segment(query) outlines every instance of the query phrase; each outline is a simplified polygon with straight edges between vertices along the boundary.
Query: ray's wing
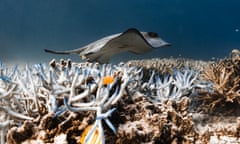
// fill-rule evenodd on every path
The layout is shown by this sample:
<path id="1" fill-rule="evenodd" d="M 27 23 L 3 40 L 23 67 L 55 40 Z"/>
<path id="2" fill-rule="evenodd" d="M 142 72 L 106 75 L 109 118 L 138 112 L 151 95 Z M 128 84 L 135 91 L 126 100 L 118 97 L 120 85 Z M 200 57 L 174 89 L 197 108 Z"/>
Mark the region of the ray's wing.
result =
<path id="1" fill-rule="evenodd" d="M 110 55 L 106 53 L 101 53 L 103 52 L 99 53 L 98 52 L 94 53 L 91 53 L 84 55 L 86 57 L 87 61 L 92 62 L 98 62 L 103 64 L 104 63 L 108 63 L 112 55 Z"/>
<path id="2" fill-rule="evenodd" d="M 127 51 L 132 52 L 138 54 L 143 54 L 147 52 L 152 50 L 152 46 L 147 42 L 143 36 L 137 29 L 133 28 L 131 28 L 126 31 L 119 36 L 109 41 L 101 50 L 102 50 L 117 49 L 120 51 Z M 114 50 L 116 51 L 118 50 Z"/>
<path id="3" fill-rule="evenodd" d="M 104 63 L 108 61 L 113 55 L 126 51 L 132 52 L 138 54 L 143 54 L 152 50 L 152 46 L 148 43 L 142 35 L 137 29 L 132 28 L 130 29 L 129 29 L 120 35 L 108 41 L 98 52 L 94 53 L 90 53 L 85 55 L 87 57 L 88 61 L 97 61 L 101 63 Z"/>

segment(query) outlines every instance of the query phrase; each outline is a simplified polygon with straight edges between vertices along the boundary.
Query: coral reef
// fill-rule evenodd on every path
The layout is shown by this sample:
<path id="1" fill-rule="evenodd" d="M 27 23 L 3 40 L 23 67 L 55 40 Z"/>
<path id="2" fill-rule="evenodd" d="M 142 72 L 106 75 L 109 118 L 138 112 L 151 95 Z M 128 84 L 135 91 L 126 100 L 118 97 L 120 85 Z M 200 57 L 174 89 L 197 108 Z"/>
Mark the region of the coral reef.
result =
<path id="1" fill-rule="evenodd" d="M 27 143 L 62 143 L 66 144 L 83 143 L 120 144 L 125 143 L 160 143 L 240 143 L 240 114 L 238 110 L 240 106 L 240 70 L 240 52 L 237 50 L 233 50 L 229 57 L 221 60 L 208 62 L 183 59 L 159 59 L 132 61 L 116 65 L 92 63 L 75 63 L 70 60 L 60 60 L 60 63 L 53 60 L 48 65 L 42 64 L 38 64 L 30 66 L 8 68 L 0 62 L 0 137 L 1 143 L 14 144 Z"/>

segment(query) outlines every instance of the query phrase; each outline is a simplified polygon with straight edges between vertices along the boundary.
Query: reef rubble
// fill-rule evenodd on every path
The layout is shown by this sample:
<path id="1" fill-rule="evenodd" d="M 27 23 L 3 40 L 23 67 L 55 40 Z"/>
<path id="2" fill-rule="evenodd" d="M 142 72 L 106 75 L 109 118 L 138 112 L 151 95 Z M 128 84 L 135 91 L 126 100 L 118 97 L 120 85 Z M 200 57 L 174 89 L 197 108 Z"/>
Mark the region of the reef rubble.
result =
<path id="1" fill-rule="evenodd" d="M 233 50 L 229 57 L 215 61 L 201 61 L 185 59 L 171 59 L 133 60 L 126 63 L 120 63 L 116 65 L 107 64 L 101 65 L 97 63 L 76 63 L 69 60 L 52 61 L 48 64 L 38 64 L 22 68 L 16 67 L 10 68 L 1 63 L 0 66 L 0 137 L 1 143 L 14 144 L 43 143 L 52 143 L 75 144 L 97 142 L 95 143 L 118 144 L 126 143 L 135 144 L 143 143 L 150 144 L 182 143 L 186 144 L 219 143 L 240 143 L 240 70 L 240 52 L 237 50 Z"/>

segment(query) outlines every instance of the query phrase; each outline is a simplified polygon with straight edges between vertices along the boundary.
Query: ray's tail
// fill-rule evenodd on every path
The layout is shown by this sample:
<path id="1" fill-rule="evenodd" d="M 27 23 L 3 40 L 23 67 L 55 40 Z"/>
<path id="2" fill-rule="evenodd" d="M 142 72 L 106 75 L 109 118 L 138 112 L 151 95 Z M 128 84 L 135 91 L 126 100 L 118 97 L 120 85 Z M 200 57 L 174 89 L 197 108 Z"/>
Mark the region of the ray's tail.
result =
<path id="1" fill-rule="evenodd" d="M 71 54 L 69 52 L 61 51 L 57 51 L 46 49 L 43 50 L 48 53 L 59 54 Z"/>
<path id="2" fill-rule="evenodd" d="M 57 51 L 48 49 L 44 49 L 45 52 L 55 54 L 66 54 L 64 55 L 71 54 L 79 54 L 85 49 L 83 48 L 77 48 L 79 49 L 64 51 Z"/>

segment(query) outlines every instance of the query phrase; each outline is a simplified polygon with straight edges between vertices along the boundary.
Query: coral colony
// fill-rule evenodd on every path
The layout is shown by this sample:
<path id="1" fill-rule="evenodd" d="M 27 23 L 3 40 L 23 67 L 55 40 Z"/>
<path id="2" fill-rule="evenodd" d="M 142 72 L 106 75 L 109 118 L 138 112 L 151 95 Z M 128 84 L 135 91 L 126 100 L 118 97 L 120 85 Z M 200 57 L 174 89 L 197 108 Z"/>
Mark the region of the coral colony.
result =
<path id="1" fill-rule="evenodd" d="M 28 143 L 59 143 L 98 144 L 129 143 L 133 144 L 146 143 L 240 143 L 240 129 L 240 113 L 236 110 L 240 103 L 240 68 L 239 64 L 240 60 L 240 52 L 237 50 L 233 50 L 229 58 L 213 62 L 209 62 L 180 59 L 160 59 L 133 61 L 116 65 L 92 63 L 75 63 L 70 60 L 60 60 L 59 63 L 53 60 L 48 65 L 42 64 L 38 64 L 21 68 L 17 67 L 9 68 L 1 63 L 0 66 L 0 136 L 1 144 L 5 143 L 9 144 Z M 234 117 L 228 121 L 227 116 Z"/>

